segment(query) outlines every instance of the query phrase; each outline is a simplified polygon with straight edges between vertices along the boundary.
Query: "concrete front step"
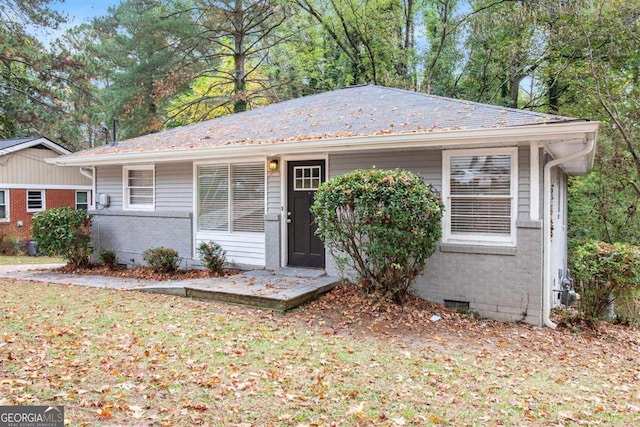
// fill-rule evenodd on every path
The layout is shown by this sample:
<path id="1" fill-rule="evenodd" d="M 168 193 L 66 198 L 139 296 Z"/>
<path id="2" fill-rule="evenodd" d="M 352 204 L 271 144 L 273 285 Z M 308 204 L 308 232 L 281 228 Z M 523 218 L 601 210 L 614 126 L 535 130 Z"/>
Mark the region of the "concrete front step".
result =
<path id="1" fill-rule="evenodd" d="M 280 311 L 286 311 L 313 300 L 334 288 L 340 281 L 339 277 L 325 276 L 314 278 L 295 278 L 277 275 L 266 281 L 255 281 L 240 280 L 232 284 L 185 286 L 186 296 L 191 297 L 246 305 Z"/>

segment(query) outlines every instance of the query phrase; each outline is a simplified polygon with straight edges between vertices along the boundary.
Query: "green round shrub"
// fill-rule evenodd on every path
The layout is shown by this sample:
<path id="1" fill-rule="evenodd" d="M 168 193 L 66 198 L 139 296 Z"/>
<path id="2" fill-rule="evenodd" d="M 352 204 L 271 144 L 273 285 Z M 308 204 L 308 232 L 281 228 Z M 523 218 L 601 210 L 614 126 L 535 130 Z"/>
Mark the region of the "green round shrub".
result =
<path id="1" fill-rule="evenodd" d="M 142 252 L 143 259 L 154 271 L 164 273 L 172 273 L 177 271 L 182 260 L 177 251 L 173 249 L 164 247 L 149 248 Z"/>
<path id="2" fill-rule="evenodd" d="M 425 184 L 420 177 L 408 171 L 371 169 L 373 170 L 357 170 L 337 177 L 322 184 L 316 193 L 312 209 L 317 226 L 316 233 L 329 248 L 339 268 L 343 271 L 347 268 L 354 269 L 359 281 L 370 292 L 378 292 L 398 303 L 402 302 L 415 278 L 423 271 L 426 261 L 435 251 L 437 242 L 441 235 L 441 219 L 443 208 L 441 197 L 430 184 Z"/>
<path id="3" fill-rule="evenodd" d="M 586 320 L 595 321 L 606 318 L 611 304 L 616 300 L 630 297 L 637 298 L 637 294 L 640 287 L 640 248 L 633 245 L 618 243 L 611 244 L 600 241 L 591 241 L 577 247 L 574 252 L 571 261 L 574 276 L 577 282 L 578 291 L 581 297 L 580 302 L 580 312 Z"/>
<path id="4" fill-rule="evenodd" d="M 93 249 L 90 243 L 90 228 L 93 217 L 83 210 L 79 210 L 69 207 L 62 207 L 42 211 L 35 213 L 32 219 L 32 237 L 38 244 L 41 251 L 50 255 L 63 257 L 72 268 L 84 267 L 90 264 L 90 259 Z"/>

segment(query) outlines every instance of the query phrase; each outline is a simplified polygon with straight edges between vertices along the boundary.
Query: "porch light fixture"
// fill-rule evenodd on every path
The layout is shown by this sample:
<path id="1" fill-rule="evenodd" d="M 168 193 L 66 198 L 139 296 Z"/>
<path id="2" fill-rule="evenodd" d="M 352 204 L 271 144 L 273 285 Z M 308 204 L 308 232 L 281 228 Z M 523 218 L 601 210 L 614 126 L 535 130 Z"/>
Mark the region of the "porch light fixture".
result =
<path id="1" fill-rule="evenodd" d="M 276 159 L 274 159 L 269 162 L 268 167 L 270 171 L 276 171 L 278 168 L 278 160 Z"/>

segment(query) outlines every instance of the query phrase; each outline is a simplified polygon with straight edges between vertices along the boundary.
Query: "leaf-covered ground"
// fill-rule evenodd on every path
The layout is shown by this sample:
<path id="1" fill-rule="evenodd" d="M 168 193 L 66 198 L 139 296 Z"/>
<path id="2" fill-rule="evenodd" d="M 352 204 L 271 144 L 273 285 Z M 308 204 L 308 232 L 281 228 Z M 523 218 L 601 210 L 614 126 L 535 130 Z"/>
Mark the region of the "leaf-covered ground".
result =
<path id="1" fill-rule="evenodd" d="M 139 280 L 156 280 L 160 281 L 169 280 L 183 280 L 205 278 L 210 278 L 227 277 L 241 273 L 241 270 L 233 269 L 224 269 L 218 272 L 214 272 L 204 269 L 183 269 L 172 272 L 166 272 L 158 271 L 146 266 L 138 266 L 130 268 L 112 267 L 96 264 L 83 268 L 74 268 L 68 264 L 57 270 L 63 273 L 87 275 L 97 275 L 124 278 L 133 278 Z"/>
<path id="2" fill-rule="evenodd" d="M 66 420 L 72 426 L 390 426 L 415 425 L 480 426 L 575 426 L 640 426 L 640 338 L 638 332 L 618 326 L 604 326 L 598 331 L 554 330 L 478 320 L 414 299 L 403 307 L 377 305 L 350 288 L 340 287 L 306 307 L 285 314 L 169 296 L 39 283 L 5 281 L 0 284 L 0 404 L 64 405 Z M 430 321 L 435 312 L 442 320 Z"/>

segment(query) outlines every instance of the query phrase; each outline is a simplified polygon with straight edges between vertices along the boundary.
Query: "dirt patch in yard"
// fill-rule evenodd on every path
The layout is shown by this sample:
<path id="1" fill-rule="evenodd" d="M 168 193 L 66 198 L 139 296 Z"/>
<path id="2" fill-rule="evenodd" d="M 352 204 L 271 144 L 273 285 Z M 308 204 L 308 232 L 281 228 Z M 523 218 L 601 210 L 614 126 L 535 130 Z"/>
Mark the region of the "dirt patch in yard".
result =
<path id="1" fill-rule="evenodd" d="M 402 307 L 392 303 L 376 301 L 353 285 L 340 285 L 329 293 L 291 314 L 308 325 L 323 327 L 328 334 L 346 334 L 356 337 L 375 336 L 381 339 L 390 339 L 410 345 L 424 344 L 429 347 L 445 347 L 449 349 L 464 349 L 472 342 L 485 348 L 504 348 L 514 346 L 522 351 L 538 351 L 547 347 L 552 355 L 554 349 L 571 347 L 577 342 L 589 348 L 591 342 L 593 351 L 603 351 L 624 359 L 637 358 L 640 347 L 640 335 L 635 328 L 601 322 L 596 329 L 578 321 L 566 322 L 566 313 L 558 314 L 552 319 L 560 325 L 554 330 L 522 323 L 510 323 L 478 318 L 472 314 L 449 309 L 411 295 Z"/>

